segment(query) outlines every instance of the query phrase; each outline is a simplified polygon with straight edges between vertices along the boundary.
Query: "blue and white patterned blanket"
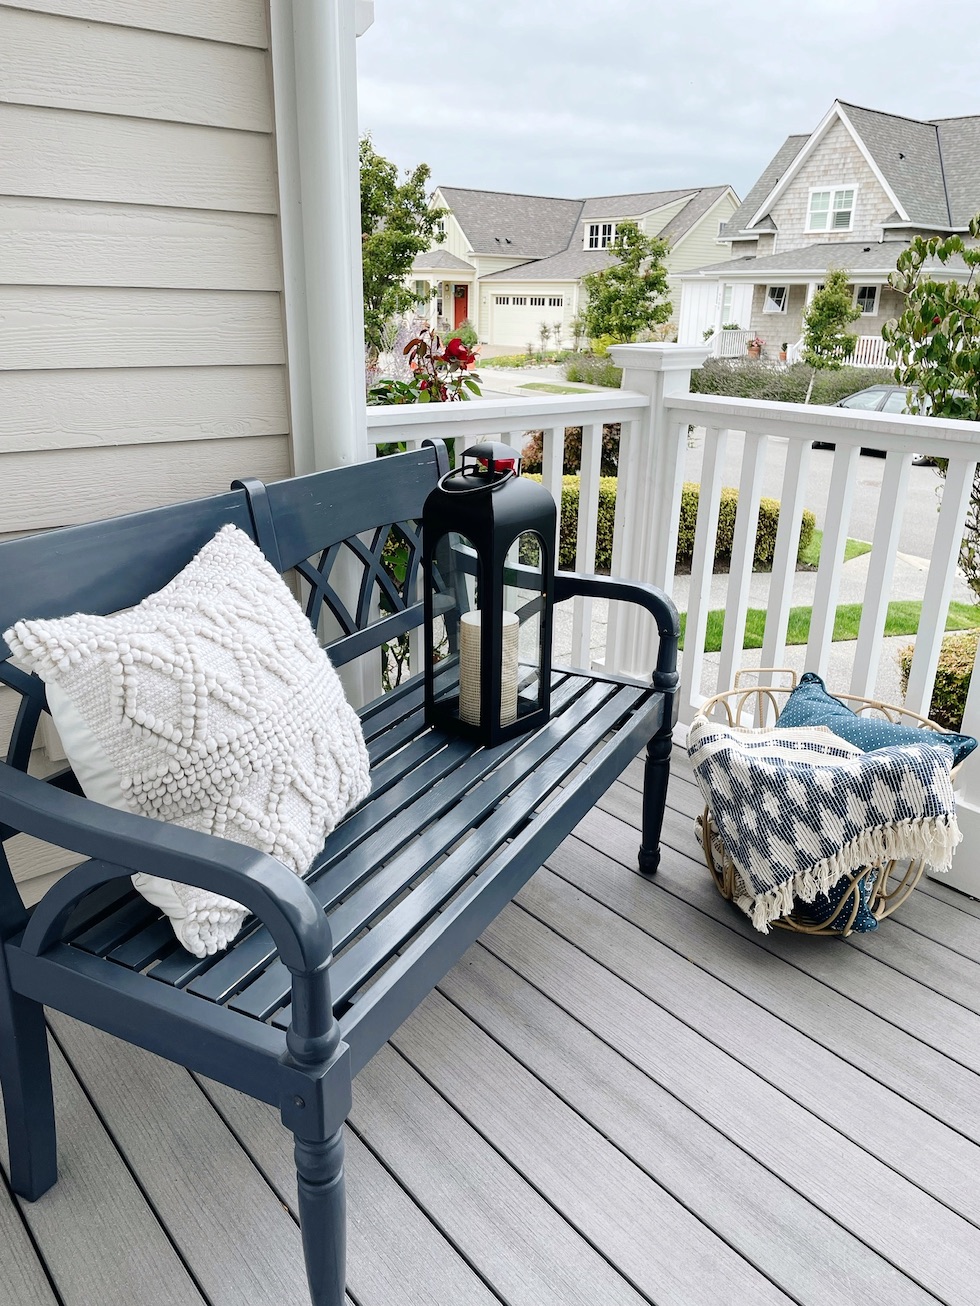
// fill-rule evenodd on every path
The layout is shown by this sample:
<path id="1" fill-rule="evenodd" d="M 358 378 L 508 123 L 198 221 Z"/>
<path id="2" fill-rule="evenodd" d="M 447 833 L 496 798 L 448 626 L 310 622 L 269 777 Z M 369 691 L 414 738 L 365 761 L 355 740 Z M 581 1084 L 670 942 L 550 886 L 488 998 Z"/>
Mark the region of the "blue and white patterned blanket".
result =
<path id="1" fill-rule="evenodd" d="M 826 731 L 779 730 L 747 731 L 723 726 L 699 716 L 689 731 L 688 748 L 698 783 L 718 830 L 723 845 L 747 890 L 738 902 L 757 928 L 766 933 L 772 922 L 792 911 L 795 898 L 811 903 L 818 893 L 826 893 L 845 875 L 895 859 L 921 858 L 935 870 L 947 870 L 961 836 L 957 826 L 951 779 L 952 753 L 945 745 L 925 743 L 888 747 L 864 753 Z"/>

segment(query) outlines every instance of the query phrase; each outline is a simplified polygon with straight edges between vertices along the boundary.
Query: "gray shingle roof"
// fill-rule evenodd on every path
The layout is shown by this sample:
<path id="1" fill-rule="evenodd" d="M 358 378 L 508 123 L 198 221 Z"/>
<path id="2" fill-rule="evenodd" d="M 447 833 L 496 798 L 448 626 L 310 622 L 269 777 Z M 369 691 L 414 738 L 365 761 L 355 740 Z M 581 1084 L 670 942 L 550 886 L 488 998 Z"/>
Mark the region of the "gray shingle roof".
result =
<path id="1" fill-rule="evenodd" d="M 449 270 L 474 272 L 475 268 L 472 264 L 440 248 L 434 248 L 424 252 L 420 253 L 415 256 L 412 263 L 413 270 Z"/>
<path id="2" fill-rule="evenodd" d="M 980 211 L 980 116 L 936 120 L 952 225 L 965 228 L 971 218 Z"/>
<path id="3" fill-rule="evenodd" d="M 809 139 L 809 135 L 793 135 L 786 139 L 740 206 L 732 216 L 720 234 L 720 239 L 730 239 L 746 227 Z"/>
<path id="4" fill-rule="evenodd" d="M 660 235 L 673 243 L 688 232 L 695 224 L 730 188 L 726 186 L 705 187 L 693 194 L 687 204 L 663 228 Z"/>
<path id="5" fill-rule="evenodd" d="M 667 205 L 672 204 L 686 196 L 692 196 L 697 193 L 698 187 L 665 191 L 594 197 L 585 199 L 581 216 L 583 220 L 610 219 L 636 217 Z"/>
<path id="6" fill-rule="evenodd" d="M 555 254 L 567 248 L 577 225 L 583 206 L 582 199 L 566 199 L 457 188 L 438 187 L 439 191 L 465 233 L 474 252 L 484 254 L 507 254 L 516 257 L 539 258 Z"/>
<path id="7" fill-rule="evenodd" d="M 840 102 L 841 106 L 880 170 L 912 221 L 928 226 L 948 226 L 950 222 L 937 127 L 931 122 L 916 120 Z"/>
<path id="8" fill-rule="evenodd" d="M 861 242 L 834 242 L 818 243 L 761 257 L 743 256 L 679 274 L 681 278 L 723 274 L 736 279 L 751 279 L 758 282 L 769 280 L 774 276 L 810 276 L 828 271 L 832 268 L 844 268 L 854 281 L 855 275 L 884 276 L 894 270 L 898 256 L 908 245 L 908 241 L 892 240 L 869 244 Z M 947 265 L 947 270 L 966 274 L 966 266 L 958 256 Z M 941 270 L 943 266 L 937 259 L 929 259 L 925 265 L 928 270 Z"/>
<path id="9" fill-rule="evenodd" d="M 562 280 L 577 280 L 586 274 L 610 265 L 610 254 L 605 250 L 586 250 L 574 247 L 551 257 L 497 272 L 484 277 L 482 281 L 497 280 L 542 281 Z"/>

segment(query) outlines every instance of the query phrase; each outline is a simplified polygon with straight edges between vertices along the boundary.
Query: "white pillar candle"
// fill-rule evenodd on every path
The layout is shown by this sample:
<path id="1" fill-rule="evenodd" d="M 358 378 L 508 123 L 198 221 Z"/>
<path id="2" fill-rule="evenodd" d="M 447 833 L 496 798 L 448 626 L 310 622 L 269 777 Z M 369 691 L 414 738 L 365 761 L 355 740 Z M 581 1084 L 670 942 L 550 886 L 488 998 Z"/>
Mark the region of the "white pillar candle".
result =
<path id="1" fill-rule="evenodd" d="M 482 628 L 480 611 L 462 614 L 460 621 L 460 718 L 470 724 L 481 725 L 481 636 Z M 505 612 L 503 616 L 501 683 L 501 725 L 512 724 L 517 718 L 518 678 L 519 622 L 517 614 Z"/>

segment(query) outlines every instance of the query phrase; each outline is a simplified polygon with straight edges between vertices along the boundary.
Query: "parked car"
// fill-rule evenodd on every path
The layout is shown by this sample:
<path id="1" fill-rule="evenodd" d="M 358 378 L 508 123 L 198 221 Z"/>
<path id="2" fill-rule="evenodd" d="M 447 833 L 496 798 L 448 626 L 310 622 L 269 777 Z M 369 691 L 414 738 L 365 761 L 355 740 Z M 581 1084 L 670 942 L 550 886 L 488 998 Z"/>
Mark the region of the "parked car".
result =
<path id="1" fill-rule="evenodd" d="M 834 406 L 871 412 L 892 413 L 907 413 L 907 388 L 902 386 L 889 384 L 877 384 L 863 389 L 837 401 Z M 928 455 L 914 454 L 912 462 L 916 465 L 931 465 L 933 460 Z M 886 451 L 872 448 L 861 448 L 861 454 L 884 456 Z M 836 447 L 833 443 L 815 442 L 813 447 L 832 449 Z"/>

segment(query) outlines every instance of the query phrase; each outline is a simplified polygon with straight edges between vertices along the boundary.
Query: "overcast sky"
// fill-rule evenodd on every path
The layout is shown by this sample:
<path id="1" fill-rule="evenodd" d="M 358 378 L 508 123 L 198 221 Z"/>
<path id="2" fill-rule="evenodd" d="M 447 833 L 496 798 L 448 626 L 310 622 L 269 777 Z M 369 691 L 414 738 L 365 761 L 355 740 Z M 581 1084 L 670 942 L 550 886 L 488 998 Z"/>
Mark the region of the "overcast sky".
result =
<path id="1" fill-rule="evenodd" d="M 404 168 L 423 161 L 431 166 L 433 184 L 574 197 L 729 183 L 743 198 L 787 134 L 811 132 L 836 98 L 871 108 L 923 119 L 980 113 L 980 4 L 975 0 L 741 0 L 634 0 L 614 5 L 608 0 L 489 0 L 484 4 L 425 0 L 376 0 L 375 23 L 358 41 L 360 127 L 374 138 L 375 148 Z"/>

